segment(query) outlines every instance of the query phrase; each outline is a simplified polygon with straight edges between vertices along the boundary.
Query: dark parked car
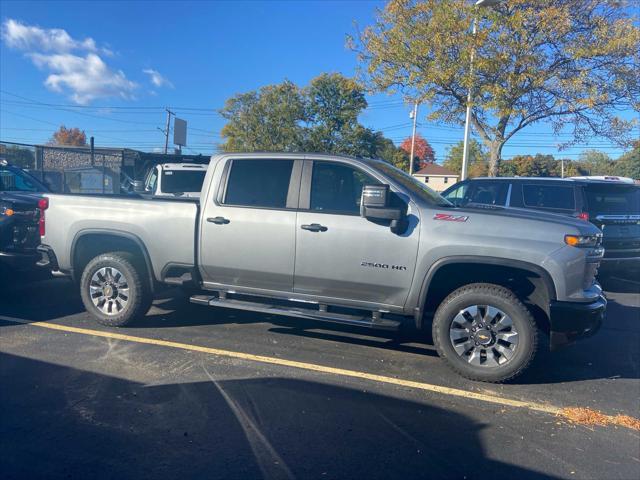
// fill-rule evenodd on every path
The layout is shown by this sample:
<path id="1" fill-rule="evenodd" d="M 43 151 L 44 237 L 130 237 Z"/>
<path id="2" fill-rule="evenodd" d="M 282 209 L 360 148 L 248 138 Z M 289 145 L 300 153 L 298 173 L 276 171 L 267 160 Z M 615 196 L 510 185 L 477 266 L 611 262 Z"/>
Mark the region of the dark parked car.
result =
<path id="1" fill-rule="evenodd" d="M 579 179 L 539 178 L 514 177 L 516 178 L 478 178 L 462 181 L 445 190 L 442 195 L 457 206 L 486 205 L 531 209 L 577 217 L 594 224 L 603 231 L 603 242 L 605 253 L 600 269 L 601 274 L 636 271 L 640 268 L 640 185 L 618 181 Z"/>
<path id="2" fill-rule="evenodd" d="M 0 161 L 0 269 L 25 270 L 34 268 L 40 257 L 36 249 L 40 242 L 40 236 L 44 227 L 43 218 L 46 200 L 42 198 L 41 194 L 48 191 L 47 187 L 27 172 L 17 167 L 9 165 L 5 161 Z"/>

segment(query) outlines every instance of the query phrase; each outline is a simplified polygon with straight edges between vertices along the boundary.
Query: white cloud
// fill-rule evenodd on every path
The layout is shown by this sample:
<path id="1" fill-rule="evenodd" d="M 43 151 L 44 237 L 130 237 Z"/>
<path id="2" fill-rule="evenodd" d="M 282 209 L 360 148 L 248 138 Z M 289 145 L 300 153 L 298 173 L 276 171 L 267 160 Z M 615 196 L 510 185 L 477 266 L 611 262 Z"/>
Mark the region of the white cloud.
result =
<path id="1" fill-rule="evenodd" d="M 87 38 L 83 40 L 74 40 L 64 29 L 43 29 L 42 27 L 26 25 L 14 19 L 7 19 L 2 26 L 2 37 L 9 47 L 27 51 L 32 51 L 55 52 L 60 53 L 75 50 L 82 50 L 92 52 L 97 52 L 103 49 L 98 49 L 95 42 L 92 38 Z"/>
<path id="2" fill-rule="evenodd" d="M 162 75 L 157 71 L 153 69 L 144 69 L 142 73 L 149 75 L 151 83 L 155 86 L 159 88 L 165 86 L 170 88 L 174 88 L 172 82 Z"/>
<path id="3" fill-rule="evenodd" d="M 34 53 L 29 56 L 37 66 L 51 72 L 45 81 L 45 85 L 50 89 L 61 93 L 69 90 L 71 99 L 78 104 L 87 104 L 96 98 L 111 97 L 132 98 L 132 94 L 136 87 L 135 83 L 127 79 L 123 71 L 112 71 L 97 54 L 90 53 L 83 57 L 67 53 L 48 55 Z"/>
<path id="4" fill-rule="evenodd" d="M 134 81 L 129 81 L 123 72 L 112 70 L 99 55 L 113 56 L 113 52 L 107 48 L 98 48 L 92 38 L 77 40 L 73 38 L 63 29 L 44 29 L 40 27 L 27 25 L 13 19 L 3 21 L 1 32 L 2 39 L 9 47 L 26 52 L 26 56 L 31 59 L 34 64 L 48 73 L 44 85 L 51 90 L 62 93 L 67 93 L 72 100 L 79 104 L 86 104 L 95 99 L 109 97 L 132 98 L 137 85 Z"/>

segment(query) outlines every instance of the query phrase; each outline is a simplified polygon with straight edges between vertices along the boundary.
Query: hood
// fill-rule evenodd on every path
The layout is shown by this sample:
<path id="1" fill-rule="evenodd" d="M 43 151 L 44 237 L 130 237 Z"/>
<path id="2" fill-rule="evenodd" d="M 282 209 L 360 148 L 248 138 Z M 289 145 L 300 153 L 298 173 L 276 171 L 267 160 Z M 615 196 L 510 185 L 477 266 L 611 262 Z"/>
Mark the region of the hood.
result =
<path id="1" fill-rule="evenodd" d="M 544 212 L 536 210 L 478 204 L 476 205 L 455 208 L 450 210 L 452 214 L 460 215 L 465 214 L 472 215 L 476 215 L 480 214 L 488 216 L 495 216 L 527 220 L 544 223 L 552 223 L 557 225 L 574 227 L 584 234 L 593 234 L 601 231 L 590 222 L 566 215 Z"/>

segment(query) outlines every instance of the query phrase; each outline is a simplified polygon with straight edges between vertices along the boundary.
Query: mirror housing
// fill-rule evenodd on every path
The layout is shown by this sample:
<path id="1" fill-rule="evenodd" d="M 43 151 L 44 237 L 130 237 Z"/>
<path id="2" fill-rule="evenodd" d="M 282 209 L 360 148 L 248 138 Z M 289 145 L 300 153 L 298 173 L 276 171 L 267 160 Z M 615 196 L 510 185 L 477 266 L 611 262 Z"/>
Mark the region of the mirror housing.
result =
<path id="1" fill-rule="evenodd" d="M 403 210 L 399 207 L 393 207 L 389 205 L 390 195 L 389 185 L 383 184 L 381 185 L 365 185 L 362 192 L 361 203 L 361 216 L 371 220 L 375 220 L 390 221 L 390 228 L 395 232 L 398 228 L 400 220 L 403 218 Z"/>
<path id="2" fill-rule="evenodd" d="M 137 193 L 145 193 L 145 188 L 144 181 L 138 180 L 134 180 L 131 182 L 133 187 L 133 191 Z"/>

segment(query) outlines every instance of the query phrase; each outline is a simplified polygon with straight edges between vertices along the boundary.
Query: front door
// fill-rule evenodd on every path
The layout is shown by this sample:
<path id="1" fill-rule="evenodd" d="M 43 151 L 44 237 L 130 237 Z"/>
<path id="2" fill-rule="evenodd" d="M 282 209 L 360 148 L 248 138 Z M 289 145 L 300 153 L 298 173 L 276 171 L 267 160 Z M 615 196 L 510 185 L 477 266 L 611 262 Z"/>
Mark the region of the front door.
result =
<path id="1" fill-rule="evenodd" d="M 200 255 L 200 263 L 203 273 L 203 280 L 209 285 L 227 285 L 265 290 L 292 292 L 294 271 L 296 212 L 299 177 L 302 161 L 289 159 L 241 159 L 228 160 L 224 168 L 221 183 L 221 190 L 214 200 L 210 199 L 203 209 Z"/>
<path id="2" fill-rule="evenodd" d="M 419 230 L 416 226 L 417 218 L 414 214 L 410 216 L 411 224 L 407 231 L 401 234 L 393 233 L 388 224 L 375 223 L 360 216 L 361 191 L 364 185 L 382 183 L 370 174 L 350 164 L 337 161 L 306 161 L 301 188 L 301 208 L 298 214 L 296 230 L 296 251 L 294 285 L 294 292 L 382 305 L 403 306 L 412 281 L 418 248 Z"/>

